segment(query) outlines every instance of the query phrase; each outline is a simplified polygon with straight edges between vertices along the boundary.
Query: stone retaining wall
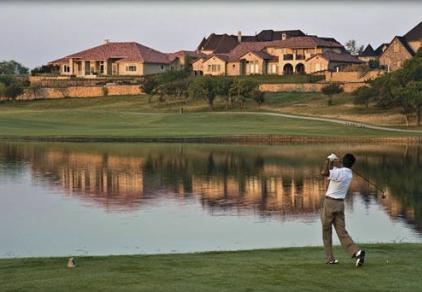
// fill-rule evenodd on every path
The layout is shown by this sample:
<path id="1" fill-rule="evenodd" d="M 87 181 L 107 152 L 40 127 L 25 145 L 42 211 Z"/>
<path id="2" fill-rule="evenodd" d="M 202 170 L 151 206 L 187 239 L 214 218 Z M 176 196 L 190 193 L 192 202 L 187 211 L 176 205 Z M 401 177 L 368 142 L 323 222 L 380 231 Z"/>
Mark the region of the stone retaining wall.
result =
<path id="1" fill-rule="evenodd" d="M 322 88 L 328 85 L 330 83 L 280 83 L 276 84 L 261 84 L 259 89 L 265 92 L 320 92 Z M 364 82 L 355 82 L 351 83 L 338 83 L 343 88 L 344 92 L 350 93 L 359 88 L 368 85 Z"/>
<path id="2" fill-rule="evenodd" d="M 125 95 L 138 95 L 143 93 L 138 85 L 120 85 L 110 84 L 103 86 L 73 86 L 61 88 L 31 88 L 25 89 L 24 93 L 16 98 L 16 100 L 25 100 L 48 99 L 57 99 L 71 97 L 99 97 L 108 95 L 112 96 Z M 0 100 L 6 100 L 7 98 L 0 97 Z"/>

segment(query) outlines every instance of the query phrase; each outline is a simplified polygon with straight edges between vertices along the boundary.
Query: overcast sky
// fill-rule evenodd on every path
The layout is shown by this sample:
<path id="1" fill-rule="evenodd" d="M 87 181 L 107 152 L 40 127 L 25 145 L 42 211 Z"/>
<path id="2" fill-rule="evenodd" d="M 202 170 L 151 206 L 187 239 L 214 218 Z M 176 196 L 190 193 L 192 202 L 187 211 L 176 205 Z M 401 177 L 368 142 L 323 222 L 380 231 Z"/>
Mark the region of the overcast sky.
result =
<path id="1" fill-rule="evenodd" d="M 0 60 L 14 59 L 30 67 L 38 66 L 52 60 L 102 43 L 105 38 L 114 41 L 135 41 L 164 52 L 170 52 L 182 49 L 194 50 L 203 37 L 213 32 L 235 34 L 240 30 L 245 34 L 253 34 L 263 29 L 301 29 L 306 33 L 335 38 L 343 43 L 350 39 L 356 39 L 360 45 L 370 43 L 376 46 L 383 42 L 388 42 L 396 35 L 402 35 L 422 20 L 422 2 L 367 2 L 363 1 L 343 2 L 298 1 L 294 2 L 216 2 L 138 2 L 133 1 L 120 3 L 80 1 L 76 2 L 37 2 L 0 2 Z"/>

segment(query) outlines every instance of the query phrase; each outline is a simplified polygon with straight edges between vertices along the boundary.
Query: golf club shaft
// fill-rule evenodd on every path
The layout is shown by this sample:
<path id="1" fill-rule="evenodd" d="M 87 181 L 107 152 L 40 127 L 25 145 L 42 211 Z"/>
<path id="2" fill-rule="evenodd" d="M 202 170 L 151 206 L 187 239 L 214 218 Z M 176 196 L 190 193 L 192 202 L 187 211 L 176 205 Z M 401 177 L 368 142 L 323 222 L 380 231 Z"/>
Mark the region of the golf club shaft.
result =
<path id="1" fill-rule="evenodd" d="M 378 186 L 367 178 L 362 175 L 356 171 L 352 169 L 352 172 L 363 179 L 367 182 L 373 186 L 378 190 L 382 192 L 383 194 L 385 193 L 383 189 Z"/>

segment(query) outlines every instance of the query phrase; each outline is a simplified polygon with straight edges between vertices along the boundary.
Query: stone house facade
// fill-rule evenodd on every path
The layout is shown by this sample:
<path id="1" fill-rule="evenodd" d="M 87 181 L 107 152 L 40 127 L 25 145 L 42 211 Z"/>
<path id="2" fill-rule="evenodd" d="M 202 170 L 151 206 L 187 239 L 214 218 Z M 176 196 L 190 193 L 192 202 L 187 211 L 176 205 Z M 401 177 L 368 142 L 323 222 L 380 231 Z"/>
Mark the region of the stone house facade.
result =
<path id="1" fill-rule="evenodd" d="M 421 22 L 413 28 L 403 36 L 395 36 L 385 49 L 381 54 L 379 58 L 380 65 L 384 66 L 389 71 L 397 70 L 403 65 L 405 61 L 411 59 L 422 46 L 422 22 Z"/>
<path id="2" fill-rule="evenodd" d="M 327 70 L 338 70 L 343 67 L 352 64 L 359 64 L 363 62 L 347 53 L 342 45 L 334 39 L 330 38 L 322 38 L 315 36 L 308 35 L 288 37 L 284 35 L 282 39 L 278 40 L 253 42 L 249 41 L 239 43 L 227 53 L 211 53 L 204 57 L 199 58 L 193 62 L 193 70 L 198 75 L 227 75 L 231 76 L 244 75 L 259 75 L 274 74 L 278 75 L 299 73 L 312 73 Z"/>
<path id="3" fill-rule="evenodd" d="M 49 64 L 60 66 L 60 75 L 67 76 L 86 77 L 90 78 L 98 76 L 141 76 L 162 73 L 171 70 L 181 70 L 187 65 L 185 61 L 189 58 L 198 58 L 197 52 L 183 51 L 168 54 L 161 52 L 135 42 L 109 42 L 107 39 L 104 43 L 96 47 L 81 51 L 53 61 L 49 62 Z"/>
<path id="4" fill-rule="evenodd" d="M 386 67 L 387 71 L 393 71 L 399 69 L 403 65 L 404 61 L 411 59 L 415 53 L 409 46 L 406 41 L 403 37 L 398 37 L 396 36 L 391 42 L 387 48 L 379 58 L 380 64 Z"/>

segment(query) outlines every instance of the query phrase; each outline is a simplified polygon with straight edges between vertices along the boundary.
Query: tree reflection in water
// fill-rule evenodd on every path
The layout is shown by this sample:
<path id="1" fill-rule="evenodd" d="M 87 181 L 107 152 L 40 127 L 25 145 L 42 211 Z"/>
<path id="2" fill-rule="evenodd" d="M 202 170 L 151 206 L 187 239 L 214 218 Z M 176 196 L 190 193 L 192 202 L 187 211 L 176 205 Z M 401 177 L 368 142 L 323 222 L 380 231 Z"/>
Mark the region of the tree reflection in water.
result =
<path id="1" fill-rule="evenodd" d="M 304 218 L 317 216 L 327 183 L 319 177 L 321 163 L 328 153 L 334 152 L 338 154 L 352 151 L 358 158 L 356 170 L 387 190 L 387 198 L 382 200 L 376 195 L 370 195 L 374 190 L 362 179 L 355 177 L 352 183 L 351 192 L 360 194 L 366 205 L 376 202 L 382 205 L 392 218 L 402 218 L 422 233 L 422 199 L 421 145 L 376 145 L 314 144 L 262 146 L 172 144 L 82 144 L 2 143 L 0 147 L 0 174 L 15 175 L 28 164 L 35 182 L 62 189 L 65 193 L 109 210 L 136 210 L 144 205 L 158 203 L 165 197 L 170 196 L 179 200 L 198 200 L 204 208 L 213 214 L 255 214 L 259 216 L 278 216 L 284 220 L 297 216 Z M 347 206 L 353 208 L 350 195 Z"/>

